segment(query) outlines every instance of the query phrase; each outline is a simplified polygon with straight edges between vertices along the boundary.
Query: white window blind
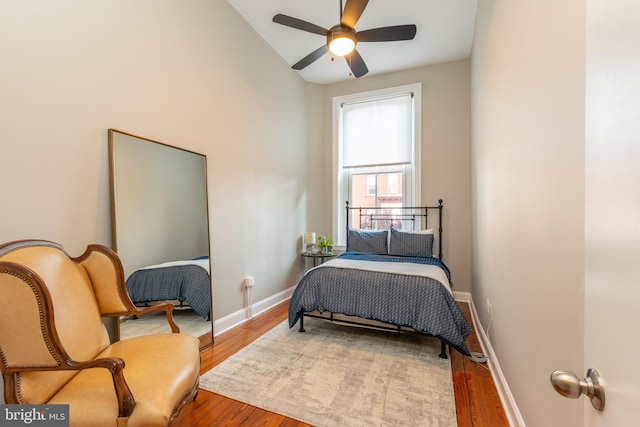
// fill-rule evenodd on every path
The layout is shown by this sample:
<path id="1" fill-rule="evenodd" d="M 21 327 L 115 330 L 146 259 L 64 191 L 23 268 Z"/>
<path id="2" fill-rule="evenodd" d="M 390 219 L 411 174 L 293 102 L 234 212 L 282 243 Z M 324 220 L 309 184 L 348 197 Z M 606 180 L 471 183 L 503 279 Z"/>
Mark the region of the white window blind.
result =
<path id="1" fill-rule="evenodd" d="M 368 166 L 412 163 L 412 142 L 413 138 L 412 117 L 412 97 L 410 93 L 397 96 L 342 104 L 343 132 L 343 168 Z"/>

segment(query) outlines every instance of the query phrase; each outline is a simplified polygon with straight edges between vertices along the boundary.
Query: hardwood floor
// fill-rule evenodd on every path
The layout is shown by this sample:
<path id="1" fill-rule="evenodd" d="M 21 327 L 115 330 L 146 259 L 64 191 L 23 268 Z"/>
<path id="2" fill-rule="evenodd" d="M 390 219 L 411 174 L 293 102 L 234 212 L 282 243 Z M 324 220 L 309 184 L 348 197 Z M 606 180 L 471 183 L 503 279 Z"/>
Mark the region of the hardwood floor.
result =
<path id="1" fill-rule="evenodd" d="M 456 404 L 458 427 L 509 427 L 508 421 L 487 364 L 478 364 L 454 350 L 451 354 L 452 373 Z M 471 352 L 482 352 L 475 329 L 467 339 L 466 343 Z M 473 325 L 469 304 L 457 302 L 470 325 Z"/>
<path id="2" fill-rule="evenodd" d="M 508 422 L 490 373 L 487 366 L 475 363 L 454 350 L 451 354 L 452 373 L 455 395 L 458 427 L 508 427 Z M 172 426 L 210 427 L 215 426 L 266 426 L 293 427 L 310 426 L 308 424 L 254 407 L 201 389 L 195 401 L 183 408 Z M 288 303 L 283 303 L 245 323 L 216 337 L 213 345 L 201 352 L 201 374 L 211 369 L 267 332 L 287 318 Z M 467 340 L 467 344 L 471 351 L 481 351 L 478 339 L 474 331 Z M 470 324 L 472 324 L 469 306 L 465 303 L 458 303 Z"/>

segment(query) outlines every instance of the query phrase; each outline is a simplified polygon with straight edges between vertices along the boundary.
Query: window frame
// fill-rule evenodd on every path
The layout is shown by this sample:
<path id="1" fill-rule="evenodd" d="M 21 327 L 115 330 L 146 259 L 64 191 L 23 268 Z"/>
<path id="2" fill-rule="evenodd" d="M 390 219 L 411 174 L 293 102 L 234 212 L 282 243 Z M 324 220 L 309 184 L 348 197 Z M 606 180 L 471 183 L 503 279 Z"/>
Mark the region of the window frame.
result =
<path id="1" fill-rule="evenodd" d="M 404 203 L 418 207 L 421 203 L 421 120 L 422 116 L 421 105 L 422 83 L 415 83 L 400 86 L 352 94 L 333 97 L 332 102 L 332 207 L 333 240 L 337 249 L 344 249 L 346 242 L 346 221 L 345 202 L 348 197 L 348 183 L 342 170 L 342 119 L 341 108 L 344 103 L 376 99 L 410 93 L 412 96 L 413 106 L 412 159 L 408 172 L 409 176 L 405 178 L 407 186 L 402 189 L 406 194 Z"/>

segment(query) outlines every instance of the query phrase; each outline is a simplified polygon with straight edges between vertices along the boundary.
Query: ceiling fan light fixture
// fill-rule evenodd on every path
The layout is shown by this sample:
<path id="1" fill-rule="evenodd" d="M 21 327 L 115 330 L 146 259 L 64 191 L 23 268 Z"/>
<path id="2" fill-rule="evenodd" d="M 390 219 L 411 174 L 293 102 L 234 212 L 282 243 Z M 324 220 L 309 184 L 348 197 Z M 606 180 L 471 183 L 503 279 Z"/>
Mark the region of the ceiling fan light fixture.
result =
<path id="1" fill-rule="evenodd" d="M 333 55 L 341 57 L 348 55 L 353 51 L 357 42 L 356 36 L 354 30 L 338 28 L 340 29 L 331 29 L 327 39 L 327 44 L 330 51 Z"/>

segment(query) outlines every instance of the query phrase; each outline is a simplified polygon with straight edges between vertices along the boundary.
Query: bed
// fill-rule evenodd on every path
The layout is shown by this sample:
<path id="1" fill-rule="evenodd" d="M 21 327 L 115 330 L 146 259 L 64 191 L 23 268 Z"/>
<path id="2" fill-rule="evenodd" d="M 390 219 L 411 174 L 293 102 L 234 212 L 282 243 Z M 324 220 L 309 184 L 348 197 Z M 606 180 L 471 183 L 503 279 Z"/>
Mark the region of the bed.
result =
<path id="1" fill-rule="evenodd" d="M 129 296 L 135 305 L 145 305 L 156 302 L 165 301 L 179 301 L 179 306 L 192 309 L 206 320 L 210 320 L 211 304 L 211 286 L 208 256 L 195 259 L 175 261 L 148 266 L 135 270 L 126 280 L 126 286 Z"/>
<path id="2" fill-rule="evenodd" d="M 471 328 L 453 297 L 450 271 L 442 260 L 442 215 L 443 203 L 440 199 L 438 206 L 429 207 L 381 208 L 356 208 L 347 206 L 347 239 L 346 252 L 306 272 L 297 285 L 289 304 L 288 319 L 290 329 L 299 321 L 299 330 L 304 333 L 304 317 L 319 317 L 332 321 L 393 330 L 398 332 L 413 331 L 438 338 L 441 342 L 440 357 L 447 358 L 446 345 L 469 357 L 470 353 L 465 343 Z M 427 227 L 432 210 L 437 211 L 438 227 L 437 232 Z M 433 252 L 437 234 L 437 257 Z M 351 227 L 354 223 L 358 226 L 366 229 Z"/>

